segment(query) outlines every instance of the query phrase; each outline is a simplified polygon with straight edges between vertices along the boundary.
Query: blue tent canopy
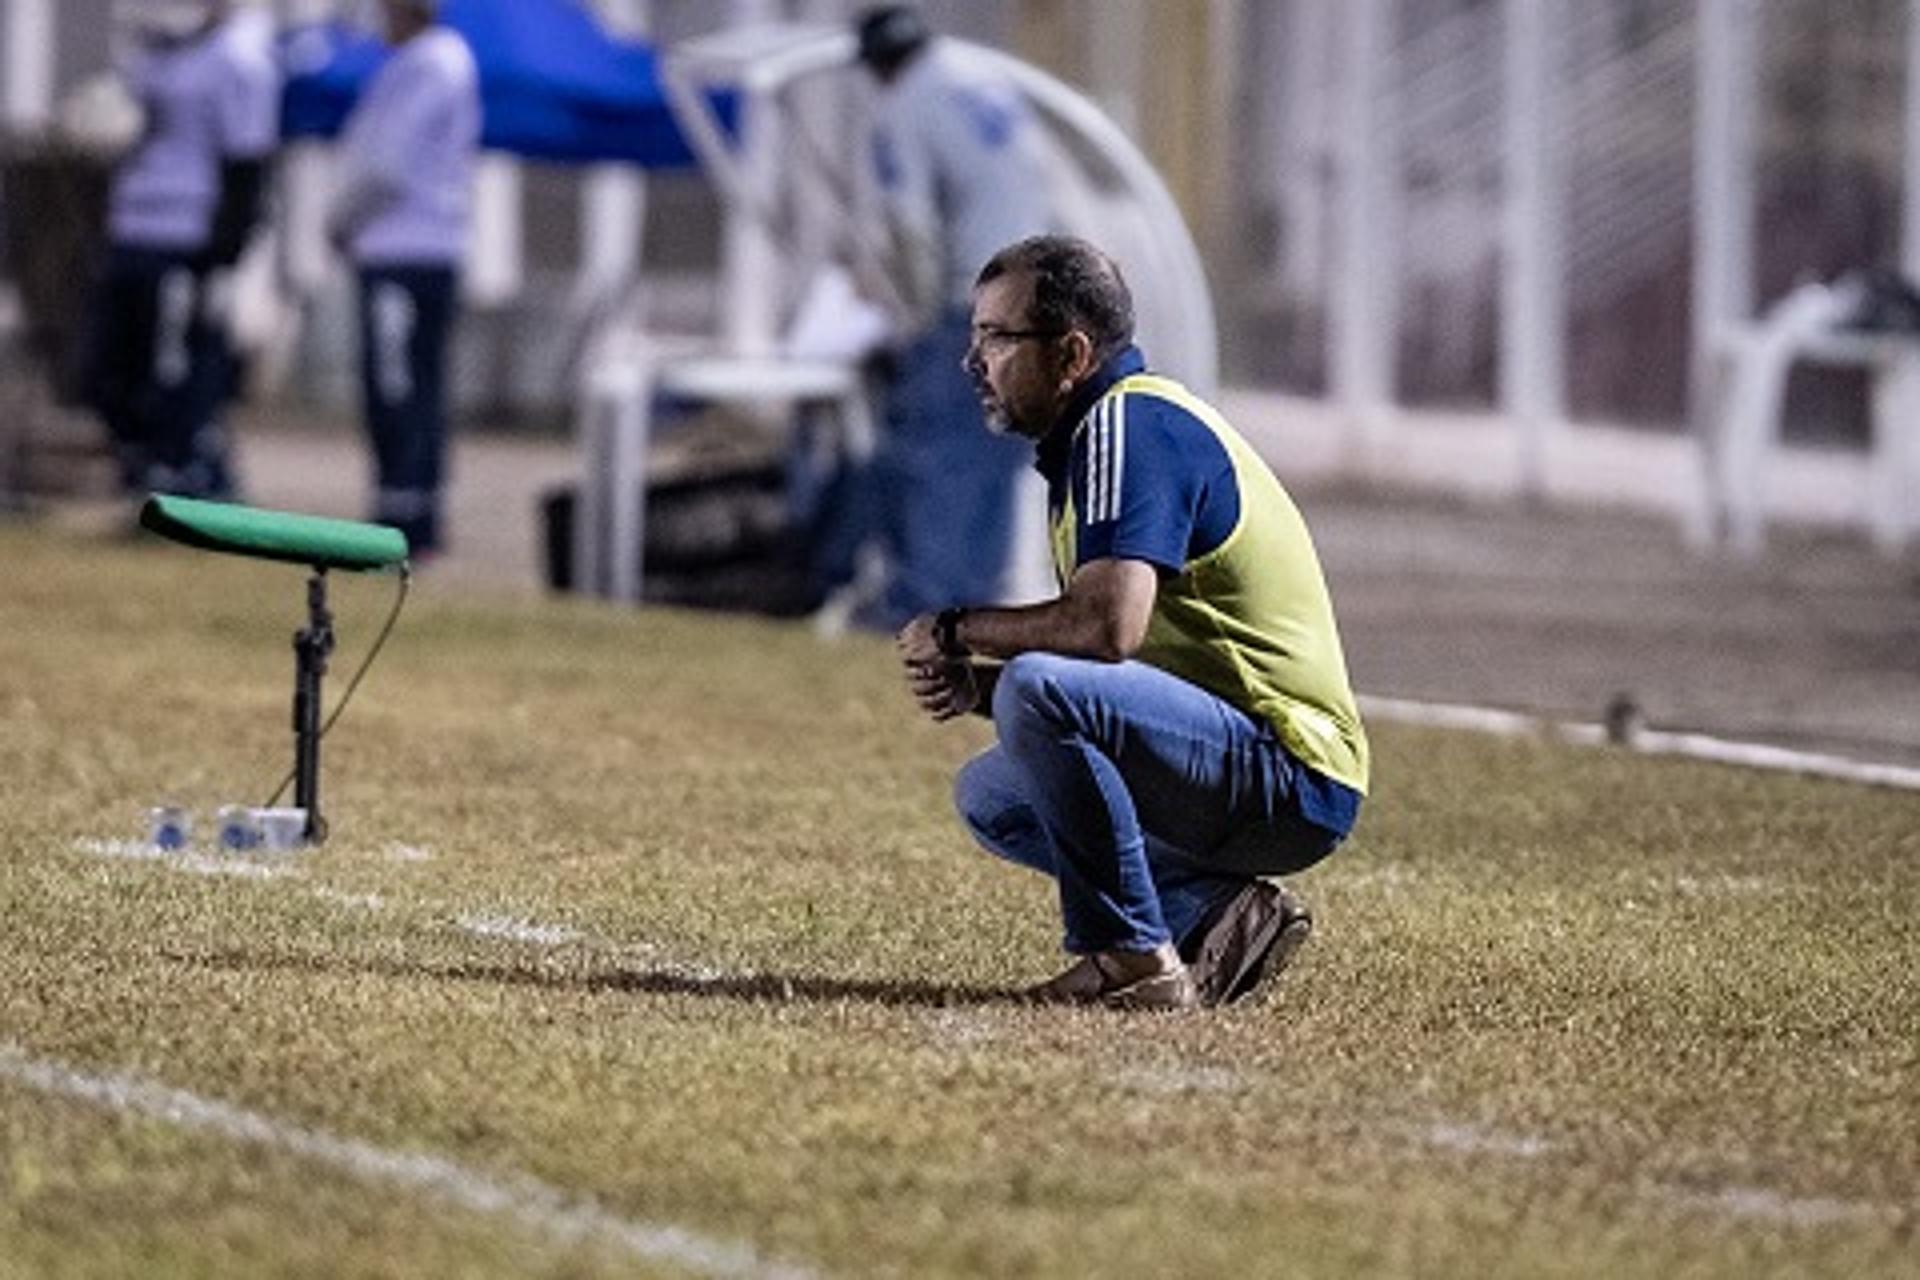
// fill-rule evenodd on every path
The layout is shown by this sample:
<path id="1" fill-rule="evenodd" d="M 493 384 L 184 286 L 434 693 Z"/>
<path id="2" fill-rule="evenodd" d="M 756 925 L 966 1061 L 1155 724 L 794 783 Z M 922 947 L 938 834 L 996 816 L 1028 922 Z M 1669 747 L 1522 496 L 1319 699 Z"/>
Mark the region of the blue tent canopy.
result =
<path id="1" fill-rule="evenodd" d="M 625 161 L 652 168 L 692 168 L 697 161 L 675 122 L 658 74 L 656 51 L 647 44 L 610 37 L 580 0 L 447 0 L 442 17 L 471 44 L 480 72 L 484 115 L 483 146 L 539 159 L 576 162 Z M 361 90 L 389 54 L 385 44 L 357 29 L 332 25 L 291 32 L 282 43 L 288 70 L 281 126 L 285 137 L 331 137 L 338 133 Z M 716 104 L 723 122 L 731 129 L 736 104 L 730 95 Z"/>

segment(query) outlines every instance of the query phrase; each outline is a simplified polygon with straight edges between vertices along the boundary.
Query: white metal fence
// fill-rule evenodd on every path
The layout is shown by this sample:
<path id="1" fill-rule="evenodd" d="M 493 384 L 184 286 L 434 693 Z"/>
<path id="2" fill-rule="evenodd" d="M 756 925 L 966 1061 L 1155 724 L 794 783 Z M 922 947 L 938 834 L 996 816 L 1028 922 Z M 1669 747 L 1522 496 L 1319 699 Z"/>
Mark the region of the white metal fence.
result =
<path id="1" fill-rule="evenodd" d="M 1687 505 L 1710 501 L 1710 482 L 1739 473 L 1771 489 L 1749 499 L 1760 506 L 1842 516 L 1865 508 L 1832 490 L 1874 491 L 1889 544 L 1903 542 L 1920 514 L 1919 476 L 1834 476 L 1823 458 L 1804 502 L 1791 493 L 1795 468 L 1716 467 L 1728 438 L 1770 453 L 1775 437 L 1874 448 L 1854 461 L 1873 472 L 1900 465 L 1896 434 L 1920 432 L 1920 421 L 1872 386 L 1907 356 L 1899 343 L 1830 347 L 1793 365 L 1764 429 L 1726 419 L 1741 341 L 1795 285 L 1863 268 L 1920 266 L 1920 96 L 1909 93 L 1920 48 L 1909 0 L 1275 0 L 1250 6 L 1239 74 L 1249 112 L 1235 152 L 1247 227 L 1226 270 L 1230 375 L 1333 404 L 1350 467 L 1372 473 L 1404 463 L 1406 433 L 1478 413 L 1517 489 L 1552 496 L 1582 462 L 1593 424 L 1637 426 L 1671 473 L 1658 488 Z"/>

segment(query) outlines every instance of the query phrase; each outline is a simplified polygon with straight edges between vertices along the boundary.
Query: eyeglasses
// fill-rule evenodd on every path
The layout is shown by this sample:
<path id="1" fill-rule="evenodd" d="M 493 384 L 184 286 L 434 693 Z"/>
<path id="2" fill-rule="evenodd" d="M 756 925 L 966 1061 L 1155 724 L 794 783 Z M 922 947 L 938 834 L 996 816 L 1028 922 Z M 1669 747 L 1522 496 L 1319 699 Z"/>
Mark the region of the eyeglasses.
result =
<path id="1" fill-rule="evenodd" d="M 1059 331 L 1040 329 L 1020 329 L 984 325 L 972 327 L 970 344 L 974 349 L 1002 348 L 1021 341 L 1054 339 L 1063 336 Z"/>

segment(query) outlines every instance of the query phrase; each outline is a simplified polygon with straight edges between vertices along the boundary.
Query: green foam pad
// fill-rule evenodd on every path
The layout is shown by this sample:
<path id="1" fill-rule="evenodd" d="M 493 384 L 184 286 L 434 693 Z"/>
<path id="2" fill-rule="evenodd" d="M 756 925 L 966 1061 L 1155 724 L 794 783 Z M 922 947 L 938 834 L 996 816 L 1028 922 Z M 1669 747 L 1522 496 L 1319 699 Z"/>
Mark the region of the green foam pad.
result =
<path id="1" fill-rule="evenodd" d="M 363 571 L 394 567 L 406 562 L 410 548 L 404 534 L 393 527 L 155 494 L 150 496 L 140 512 L 141 525 L 173 541 L 213 551 L 324 568 Z"/>

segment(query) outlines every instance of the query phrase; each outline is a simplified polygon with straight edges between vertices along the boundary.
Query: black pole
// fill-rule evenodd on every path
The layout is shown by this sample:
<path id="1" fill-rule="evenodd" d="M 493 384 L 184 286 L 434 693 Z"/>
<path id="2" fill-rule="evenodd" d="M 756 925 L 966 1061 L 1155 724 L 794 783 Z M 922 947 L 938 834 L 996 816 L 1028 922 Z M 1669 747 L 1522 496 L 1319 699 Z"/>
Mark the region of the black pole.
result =
<path id="1" fill-rule="evenodd" d="M 319 786 L 322 694 L 320 690 L 334 644 L 331 614 L 327 608 L 326 568 L 316 566 L 308 584 L 308 627 L 294 636 L 296 659 L 296 688 L 293 706 L 293 724 L 296 740 L 295 803 L 307 812 L 305 838 L 311 843 L 322 843 L 326 836 L 326 824 L 320 813 Z"/>

